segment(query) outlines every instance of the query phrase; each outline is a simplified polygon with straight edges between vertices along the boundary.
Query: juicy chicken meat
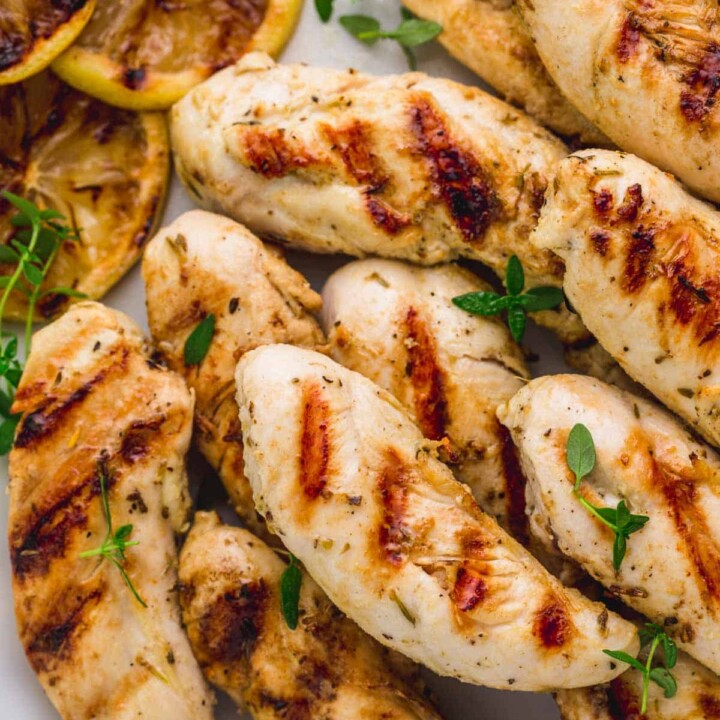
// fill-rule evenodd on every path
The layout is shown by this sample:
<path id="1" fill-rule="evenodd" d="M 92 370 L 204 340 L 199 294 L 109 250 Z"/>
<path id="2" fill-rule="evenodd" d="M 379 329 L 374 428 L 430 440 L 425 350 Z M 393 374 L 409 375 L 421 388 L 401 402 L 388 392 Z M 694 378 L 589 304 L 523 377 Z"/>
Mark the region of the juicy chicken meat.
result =
<path id="1" fill-rule="evenodd" d="M 186 213 L 158 233 L 147 247 L 143 263 L 149 325 L 155 344 L 170 367 L 182 375 L 196 394 L 195 416 L 196 432 L 195 439 L 200 449 L 222 480 L 237 512 L 250 527 L 260 534 L 266 533 L 264 524 L 255 513 L 250 486 L 244 476 L 242 440 L 235 396 L 234 370 L 242 353 L 261 344 L 283 342 L 313 347 L 323 343 L 324 337 L 312 313 L 319 310 L 321 301 L 304 278 L 288 266 L 278 251 L 266 246 L 242 226 L 229 219 L 202 211 L 196 210 Z M 184 347 L 188 337 L 202 319 L 210 313 L 215 315 L 215 331 L 206 356 L 200 365 L 185 366 Z"/>
<path id="2" fill-rule="evenodd" d="M 432 447 L 393 397 L 362 376 L 317 353 L 284 345 L 260 347 L 242 358 L 237 369 L 238 400 L 245 446 L 245 466 L 259 511 L 332 600 L 346 614 L 377 640 L 438 672 L 469 682 L 506 689 L 541 690 L 607 682 L 621 672 L 601 651 L 616 646 L 634 654 L 639 646 L 633 625 L 564 586 L 491 519 L 480 510 L 466 486 L 456 481 L 447 467 L 433 456 Z"/>
<path id="3" fill-rule="evenodd" d="M 648 720 L 712 720 L 720 716 L 720 678 L 682 652 L 678 654 L 677 664 L 671 671 L 677 683 L 677 693 L 672 699 L 666 699 L 662 689 L 654 683 L 649 684 L 648 707 L 644 715 L 640 714 L 642 694 L 642 675 L 635 671 L 628 671 L 608 684 L 589 688 L 558 691 L 555 696 L 562 720 Z"/>
<path id="4" fill-rule="evenodd" d="M 538 246 L 552 250 L 564 259 L 566 266 L 564 291 L 588 328 L 628 374 L 690 423 L 712 444 L 720 445 L 720 216 L 713 207 L 689 196 L 671 177 L 633 156 L 605 151 L 585 151 L 562 161 L 533 239 Z"/>
<path id="5" fill-rule="evenodd" d="M 299 622 L 296 630 L 290 630 L 281 611 L 280 582 L 287 565 L 265 544 L 246 530 L 222 525 L 215 513 L 198 513 L 180 557 L 181 600 L 184 620 L 192 647 L 208 679 L 232 697 L 241 710 L 248 709 L 255 720 L 286 720 L 290 718 L 321 718 L 325 720 L 359 720 L 373 718 L 392 720 L 441 720 L 422 693 L 414 665 L 381 647 L 341 614 L 303 570 L 299 606 Z"/>
<path id="6" fill-rule="evenodd" d="M 618 145 L 675 174 L 696 191 L 714 201 L 720 201 L 720 108 L 716 101 L 720 83 L 720 5 L 714 0 L 517 0 L 546 67 L 562 91 L 576 107 Z"/>
<path id="7" fill-rule="evenodd" d="M 426 439 L 445 443 L 439 446 L 443 459 L 453 467 L 458 478 L 468 484 L 480 506 L 519 539 L 527 538 L 523 479 L 509 434 L 496 420 L 496 407 L 512 398 L 529 376 L 520 350 L 498 318 L 478 318 L 452 305 L 452 298 L 465 293 L 492 289 L 470 272 L 452 264 L 425 269 L 390 260 L 359 260 L 344 266 L 330 277 L 323 291 L 323 324 L 328 337 L 331 358 L 358 372 L 394 395 L 418 424 Z"/>
<path id="8" fill-rule="evenodd" d="M 541 377 L 526 385 L 498 415 L 510 431 L 518 449 L 527 481 L 527 500 L 531 532 L 547 544 L 558 548 L 628 605 L 667 629 L 681 648 L 717 673 L 720 669 L 720 500 L 720 458 L 714 450 L 694 439 L 674 417 L 650 402 L 578 374 Z M 583 423 L 593 436 L 597 457 L 596 468 L 581 485 L 582 496 L 595 506 L 615 508 L 623 499 L 631 513 L 650 517 L 646 525 L 627 539 L 627 553 L 618 573 L 612 566 L 614 533 L 586 510 L 573 492 L 574 477 L 566 463 L 566 442 L 574 424 Z"/>
<path id="9" fill-rule="evenodd" d="M 564 266 L 551 252 L 535 250 L 527 239 L 536 222 L 550 172 L 566 154 L 566 146 L 522 113 L 478 89 L 416 73 L 383 77 L 296 65 L 277 65 L 265 55 L 251 54 L 235 66 L 221 71 L 188 94 L 172 111 L 172 140 L 177 168 L 190 193 L 205 206 L 229 214 L 261 236 L 280 239 L 290 245 L 315 252 L 392 257 L 430 265 L 464 256 L 482 261 L 503 277 L 508 258 L 514 253 L 522 259 L 529 285 L 560 285 Z M 566 311 L 542 313 L 541 318 L 571 341 L 587 335 L 576 317 Z"/>
<path id="10" fill-rule="evenodd" d="M 77 303 L 53 324 L 36 333 L 12 412 L 23 412 L 10 457 L 10 499 L 9 538 L 17 628 L 30 663 L 61 716 L 70 720 L 128 720 L 148 717 L 148 709 L 160 707 L 175 720 L 211 720 L 213 701 L 181 625 L 177 593 L 176 534 L 186 531 L 190 505 L 184 459 L 190 440 L 194 397 L 179 377 L 153 363 L 137 327 L 124 315 L 95 303 Z M 140 543 L 128 549 L 124 568 L 147 607 L 138 603 L 111 560 L 100 557 L 80 558 L 79 553 L 101 546 L 108 530 L 101 498 L 101 477 L 105 485 L 114 530 L 132 523 L 131 540 Z"/>
<path id="11" fill-rule="evenodd" d="M 403 4 L 420 17 L 439 23 L 444 28 L 438 40 L 455 58 L 475 72 L 485 81 L 498 90 L 510 102 L 521 107 L 540 122 L 564 136 L 576 136 L 587 145 L 608 144 L 608 139 L 571 105 L 551 78 L 540 59 L 530 36 L 514 6 L 514 0 L 403 0 Z"/>

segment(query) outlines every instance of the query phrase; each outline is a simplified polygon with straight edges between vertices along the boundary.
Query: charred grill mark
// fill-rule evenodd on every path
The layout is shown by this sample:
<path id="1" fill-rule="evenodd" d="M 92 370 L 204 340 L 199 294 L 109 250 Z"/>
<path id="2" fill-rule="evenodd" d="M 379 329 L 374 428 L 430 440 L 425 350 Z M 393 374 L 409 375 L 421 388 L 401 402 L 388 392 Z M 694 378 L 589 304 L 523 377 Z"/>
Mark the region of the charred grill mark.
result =
<path id="1" fill-rule="evenodd" d="M 147 80 L 147 73 L 144 67 L 140 67 L 136 68 L 127 68 L 123 73 L 122 78 L 122 82 L 125 87 L 131 90 L 139 90 L 143 88 Z"/>
<path id="2" fill-rule="evenodd" d="M 616 47 L 616 53 L 621 63 L 626 63 L 636 54 L 640 39 L 640 24 L 636 15 L 631 12 L 626 17 L 620 32 Z"/>
<path id="3" fill-rule="evenodd" d="M 634 222 L 637 218 L 640 209 L 644 202 L 642 190 L 642 186 L 636 183 L 627 189 L 622 203 L 616 211 L 619 220 L 630 222 Z"/>
<path id="4" fill-rule="evenodd" d="M 697 499 L 696 487 L 692 480 L 681 476 L 662 466 L 653 459 L 652 482 L 665 498 L 670 516 L 686 549 L 686 553 L 701 587 L 701 594 L 715 605 L 720 601 L 720 553 L 715 545 L 704 513 Z"/>
<path id="5" fill-rule="evenodd" d="M 47 508 L 33 508 L 26 521 L 21 525 L 12 529 L 10 541 L 11 557 L 14 575 L 19 581 L 23 581 L 27 575 L 43 574 L 47 572 L 52 561 L 64 554 L 70 534 L 73 530 L 85 527 L 87 523 L 88 507 L 93 498 L 101 493 L 99 475 L 97 471 L 77 485 Z M 113 479 L 106 473 L 108 487 L 112 487 Z"/>
<path id="6" fill-rule="evenodd" d="M 527 481 L 522 471 L 515 446 L 512 441 L 510 433 L 505 427 L 498 423 L 497 430 L 501 444 L 501 457 L 505 484 L 507 515 L 507 527 L 513 537 L 526 546 L 529 540 L 528 529 L 528 518 L 526 512 L 525 489 Z"/>
<path id="7" fill-rule="evenodd" d="M 611 192 L 605 188 L 603 188 L 596 192 L 591 190 L 593 201 L 593 206 L 596 213 L 601 217 L 606 217 L 609 213 L 613 206 L 613 196 Z"/>
<path id="8" fill-rule="evenodd" d="M 411 224 L 411 218 L 396 211 L 378 196 L 385 191 L 389 181 L 388 174 L 384 171 L 380 159 L 371 151 L 372 143 L 369 125 L 356 119 L 340 129 L 327 125 L 321 126 L 321 130 L 331 145 L 331 149 L 339 154 L 347 171 L 358 184 L 365 186 L 363 193 L 366 205 L 375 225 L 392 235 Z"/>
<path id="9" fill-rule="evenodd" d="M 122 441 L 120 449 L 120 455 L 128 464 L 133 464 L 145 457 L 148 453 L 152 439 L 162 427 L 165 420 L 164 416 L 150 420 L 146 420 L 134 421 L 124 435 Z"/>
<path id="10" fill-rule="evenodd" d="M 330 409 L 328 402 L 324 399 L 322 389 L 316 385 L 309 385 L 304 388 L 303 395 L 303 411 L 300 456 L 300 472 L 299 481 L 305 495 L 311 499 L 316 499 L 324 489 L 327 483 L 330 457 L 330 437 L 329 433 Z"/>
<path id="11" fill-rule="evenodd" d="M 412 479 L 410 471 L 393 449 L 387 449 L 385 464 L 380 474 L 378 484 L 383 512 L 382 523 L 379 533 L 379 541 L 385 560 L 396 567 L 402 565 L 405 560 L 410 541 L 410 530 L 407 524 L 408 496 L 408 487 Z"/>
<path id="12" fill-rule="evenodd" d="M 713 279 L 704 279 L 700 281 L 692 276 L 692 268 L 688 267 L 681 261 L 677 261 L 666 268 L 667 273 L 670 284 L 670 299 L 669 308 L 681 324 L 687 325 L 692 323 L 693 331 L 701 346 L 716 339 L 720 333 L 720 281 Z"/>
<path id="13" fill-rule="evenodd" d="M 704 714 L 704 720 L 711 720 L 720 719 L 720 700 L 717 696 L 706 693 L 702 693 L 699 698 L 699 704 Z"/>
<path id="14" fill-rule="evenodd" d="M 641 706 L 640 699 L 629 685 L 620 677 L 612 680 L 608 689 L 608 695 L 609 709 L 613 720 L 627 720 L 630 718 L 636 718 L 639 720 L 646 717 L 640 713 Z"/>
<path id="15" fill-rule="evenodd" d="M 72 593 L 68 595 L 75 601 L 68 610 L 63 613 L 55 605 L 54 614 L 61 616 L 53 618 L 50 622 L 34 631 L 30 630 L 31 641 L 25 640 L 26 652 L 35 673 L 46 672 L 72 656 L 77 641 L 85 628 L 87 618 L 93 607 L 99 604 L 103 596 L 104 588 L 97 588 L 87 595 L 73 598 Z"/>
<path id="16" fill-rule="evenodd" d="M 560 598 L 551 595 L 546 598 L 542 608 L 536 614 L 533 626 L 533 633 L 544 647 L 550 650 L 563 647 L 569 640 L 575 629 L 564 605 Z"/>
<path id="17" fill-rule="evenodd" d="M 443 201 L 466 242 L 472 243 L 480 241 L 491 224 L 500 217 L 502 210 L 501 202 L 493 185 L 492 178 L 485 171 L 475 155 L 454 140 L 441 114 L 432 101 L 426 95 L 418 95 L 410 110 L 410 129 L 415 141 L 415 149 L 425 160 L 429 167 L 433 194 Z"/>
<path id="18" fill-rule="evenodd" d="M 80 405 L 88 395 L 92 392 L 110 375 L 111 371 L 124 370 L 127 364 L 128 350 L 123 349 L 119 360 L 101 370 L 92 378 L 62 400 L 52 396 L 44 402 L 35 410 L 25 415 L 22 420 L 15 441 L 15 448 L 29 448 L 40 440 L 49 438 L 53 434 L 62 426 L 64 420 L 76 406 Z"/>
<path id="19" fill-rule="evenodd" d="M 452 600 L 458 609 L 463 612 L 467 612 L 471 611 L 486 597 L 488 588 L 481 574 L 469 564 L 466 563 L 458 569 L 454 585 L 451 591 L 450 596 Z"/>
<path id="20" fill-rule="evenodd" d="M 594 249 L 601 257 L 605 257 L 608 251 L 610 239 L 610 235 L 606 231 L 596 229 L 590 232 L 590 240 Z"/>
<path id="21" fill-rule="evenodd" d="M 0 72 L 18 63 L 33 50 L 36 41 L 48 38 L 62 25 L 69 21 L 71 17 L 86 5 L 87 0 L 53 0 L 53 3 L 43 3 L 34 8 L 31 21 L 27 23 L 27 34 L 23 35 L 18 32 L 0 32 Z"/>
<path id="22" fill-rule="evenodd" d="M 262 175 L 267 178 L 280 178 L 298 170 L 306 168 L 317 162 L 299 142 L 292 143 L 288 140 L 286 131 L 281 128 L 262 128 L 247 125 L 238 127 L 238 138 L 243 149 L 251 170 Z"/>
<path id="23" fill-rule="evenodd" d="M 445 392 L 445 375 L 438 363 L 434 338 L 416 309 L 410 306 L 404 320 L 406 332 L 406 345 L 408 360 L 406 371 L 413 387 L 415 412 L 423 434 L 430 440 L 440 440 L 445 434 L 448 421 L 448 410 Z"/>
<path id="24" fill-rule="evenodd" d="M 269 598 L 269 591 L 261 578 L 260 580 L 246 583 L 217 597 L 209 609 L 199 620 L 199 631 L 203 650 L 209 660 L 219 662 L 236 662 L 248 657 L 252 654 L 255 645 L 263 630 L 265 614 Z"/>
<path id="25" fill-rule="evenodd" d="M 146 216 L 146 220 L 142 227 L 135 235 L 132 242 L 135 247 L 141 248 L 146 242 L 154 225 L 160 197 L 156 195 L 151 198 Z"/>
<path id="26" fill-rule="evenodd" d="M 641 225 L 632 232 L 628 245 L 628 250 L 625 263 L 624 274 L 621 280 L 621 287 L 628 293 L 635 293 L 644 286 L 648 279 L 648 272 L 653 262 L 655 251 L 655 232 L 653 228 Z"/>
<path id="27" fill-rule="evenodd" d="M 682 79 L 689 89 L 682 92 L 680 98 L 680 110 L 688 122 L 702 122 L 710 112 L 715 105 L 717 95 L 720 88 L 720 46 L 714 42 L 709 44 L 695 68 Z"/>

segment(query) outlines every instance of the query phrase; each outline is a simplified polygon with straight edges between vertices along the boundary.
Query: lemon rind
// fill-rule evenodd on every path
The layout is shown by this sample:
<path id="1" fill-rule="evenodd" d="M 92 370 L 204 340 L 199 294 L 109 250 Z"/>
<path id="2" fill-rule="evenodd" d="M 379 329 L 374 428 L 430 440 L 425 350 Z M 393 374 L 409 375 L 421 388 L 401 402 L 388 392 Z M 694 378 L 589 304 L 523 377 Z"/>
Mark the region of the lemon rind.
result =
<path id="1" fill-rule="evenodd" d="M 27 55 L 16 64 L 0 72 L 0 86 L 17 83 L 39 73 L 47 67 L 75 41 L 89 21 L 95 9 L 96 0 L 88 0 L 84 7 L 79 10 L 62 25 L 48 38 L 37 40 Z"/>
<path id="2" fill-rule="evenodd" d="M 174 73 L 150 71 L 141 89 L 131 89 L 123 83 L 123 67 L 118 63 L 96 52 L 76 46 L 68 49 L 52 62 L 52 70 L 65 82 L 86 93 L 111 105 L 125 109 L 140 111 L 165 110 L 183 97 L 189 90 L 212 74 L 208 67 L 192 68 Z M 264 19 L 251 38 L 243 53 L 262 50 L 275 57 L 280 53 L 292 35 L 297 25 L 304 0 L 269 0 Z"/>

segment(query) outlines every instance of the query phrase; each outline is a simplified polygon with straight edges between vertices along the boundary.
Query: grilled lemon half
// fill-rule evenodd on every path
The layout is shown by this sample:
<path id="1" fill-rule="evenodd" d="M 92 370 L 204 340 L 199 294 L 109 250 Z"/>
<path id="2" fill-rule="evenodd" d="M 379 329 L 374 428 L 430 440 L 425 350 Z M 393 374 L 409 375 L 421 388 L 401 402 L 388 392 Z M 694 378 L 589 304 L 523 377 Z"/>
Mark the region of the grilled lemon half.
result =
<path id="1" fill-rule="evenodd" d="M 18 82 L 39 72 L 47 66 L 74 41 L 88 22 L 95 8 L 96 0 L 10 0 L 0 3 L 0 85 Z"/>
<path id="2" fill-rule="evenodd" d="M 194 86 L 218 70 L 237 61 L 245 53 L 259 49 L 276 56 L 291 36 L 302 7 L 302 0 L 99 0 L 95 13 L 75 44 L 52 63 L 54 71 L 71 85 L 110 104 L 134 110 L 159 110 L 168 108 Z"/>
<path id="3" fill-rule="evenodd" d="M 0 88 L 0 188 L 24 197 L 42 208 L 51 207 L 62 213 L 68 224 L 78 232 L 78 240 L 65 242 L 55 257 L 43 287 L 47 289 L 59 287 L 71 288 L 94 299 L 101 297 L 138 259 L 161 214 L 169 170 L 168 140 L 164 117 L 158 113 L 137 113 L 110 107 L 71 88 L 47 70 L 22 83 Z M 42 296 L 37 308 L 36 319 L 51 317 L 64 309 L 69 298 L 53 293 Z M 18 230 L 9 222 L 16 209 L 0 197 L 0 242 L 7 243 Z M 6 316 L 17 319 L 25 317 L 27 306 L 21 294 L 13 293 L 6 307 Z M 0 274 L 9 274 L 15 268 L 0 264 Z"/>

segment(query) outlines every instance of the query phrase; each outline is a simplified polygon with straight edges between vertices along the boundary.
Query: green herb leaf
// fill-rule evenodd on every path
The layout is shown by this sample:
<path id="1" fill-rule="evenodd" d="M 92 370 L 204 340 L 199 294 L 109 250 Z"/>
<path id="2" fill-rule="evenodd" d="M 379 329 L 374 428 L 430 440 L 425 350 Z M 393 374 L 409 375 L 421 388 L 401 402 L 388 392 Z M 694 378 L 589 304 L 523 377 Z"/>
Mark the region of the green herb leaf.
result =
<path id="1" fill-rule="evenodd" d="M 215 330 L 215 315 L 211 313 L 206 316 L 191 333 L 187 339 L 184 348 L 184 361 L 186 366 L 196 365 L 202 362 L 208 352 Z"/>
<path id="2" fill-rule="evenodd" d="M 7 264 L 11 263 L 14 264 L 19 260 L 19 256 L 17 252 L 7 245 L 0 245 L 0 263 Z"/>
<path id="3" fill-rule="evenodd" d="M 649 679 L 655 683 L 663 689 L 665 698 L 671 698 L 675 696 L 677 692 L 677 684 L 672 674 L 665 667 L 655 667 L 649 672 Z"/>
<path id="4" fill-rule="evenodd" d="M 562 304 L 564 300 L 564 296 L 561 288 L 549 287 L 538 287 L 529 289 L 526 294 L 522 296 L 523 301 L 523 305 L 528 312 L 538 312 L 555 308 Z"/>
<path id="5" fill-rule="evenodd" d="M 107 526 L 107 532 L 104 540 L 100 547 L 78 553 L 78 557 L 83 558 L 99 557 L 111 561 L 120 573 L 122 578 L 139 604 L 147 608 L 146 604 L 139 594 L 126 571 L 124 565 L 126 561 L 126 552 L 127 548 L 138 545 L 138 541 L 128 541 L 133 529 L 133 524 L 122 525 L 117 531 L 113 532 L 113 525 L 108 496 L 106 472 L 102 461 L 98 461 L 97 469 L 101 495 L 101 503 Z"/>
<path id="6" fill-rule="evenodd" d="M 432 40 L 442 32 L 442 26 L 434 22 L 414 18 L 403 20 L 396 30 L 384 34 L 383 37 L 396 40 L 403 46 L 407 48 L 413 48 L 428 42 Z"/>
<path id="7" fill-rule="evenodd" d="M 286 623 L 291 630 L 295 630 L 298 624 L 299 610 L 299 601 L 302 578 L 302 574 L 296 557 L 290 553 L 289 556 L 290 562 L 281 577 L 280 587 L 281 593 L 281 608 Z"/>
<path id="8" fill-rule="evenodd" d="M 526 294 L 521 294 L 525 283 L 524 271 L 521 262 L 514 254 L 508 261 L 505 282 L 508 294 L 503 296 L 493 292 L 474 292 L 453 298 L 452 303 L 471 314 L 485 316 L 496 315 L 507 309 L 507 321 L 513 338 L 518 342 L 522 341 L 526 327 L 526 312 L 533 312 L 550 309 L 562 303 L 564 298 L 560 288 L 546 287 L 531 288 Z"/>
<path id="9" fill-rule="evenodd" d="M 508 326 L 512 336 L 518 343 L 522 342 L 524 335 L 527 321 L 525 313 L 523 309 L 516 305 L 511 305 L 508 309 Z"/>
<path id="10" fill-rule="evenodd" d="M 0 455 L 5 455 L 9 453 L 13 446 L 15 432 L 18 424 L 21 418 L 21 414 L 16 414 L 4 420 L 0 425 Z"/>
<path id="11" fill-rule="evenodd" d="M 369 45 L 375 44 L 380 37 L 380 24 L 378 20 L 372 17 L 358 14 L 359 15 L 344 15 L 339 18 L 339 23 L 356 38 Z"/>
<path id="12" fill-rule="evenodd" d="M 635 658 L 622 651 L 615 651 L 606 649 L 602 652 L 614 659 L 618 660 L 627 664 L 639 671 L 644 673 L 645 669 L 643 664 Z"/>
<path id="13" fill-rule="evenodd" d="M 26 279 L 34 286 L 39 286 L 42 282 L 44 278 L 42 271 L 32 264 L 27 263 L 23 265 L 23 273 Z"/>
<path id="14" fill-rule="evenodd" d="M 591 433 L 585 425 L 581 424 L 577 424 L 573 426 L 568 437 L 566 448 L 566 461 L 568 466 L 575 476 L 575 483 L 574 488 L 578 488 L 583 478 L 589 474 L 594 468 L 596 461 L 596 455 L 594 443 Z"/>
<path id="15" fill-rule="evenodd" d="M 77 298 L 88 298 L 87 294 L 68 287 L 55 287 L 50 289 L 46 290 L 41 293 L 41 296 L 60 295 Z"/>
<path id="16" fill-rule="evenodd" d="M 471 314 L 483 316 L 489 316 L 496 315 L 509 306 L 508 298 L 500 295 L 498 293 L 486 291 L 480 291 L 458 296 L 452 299 L 453 304 Z"/>
<path id="17" fill-rule="evenodd" d="M 31 202 L 4 189 L 0 194 L 3 198 L 9 202 L 28 220 L 37 222 L 41 220 L 39 208 Z"/>
<path id="18" fill-rule="evenodd" d="M 521 294 L 525 284 L 524 271 L 521 263 L 519 259 L 516 255 L 512 255 L 509 260 L 506 269 L 506 275 L 505 284 L 509 295 L 516 296 Z"/>
<path id="19" fill-rule="evenodd" d="M 333 10 L 333 6 L 334 0 L 315 0 L 315 4 L 316 10 L 322 22 L 327 23 L 330 19 L 332 15 Z"/>

